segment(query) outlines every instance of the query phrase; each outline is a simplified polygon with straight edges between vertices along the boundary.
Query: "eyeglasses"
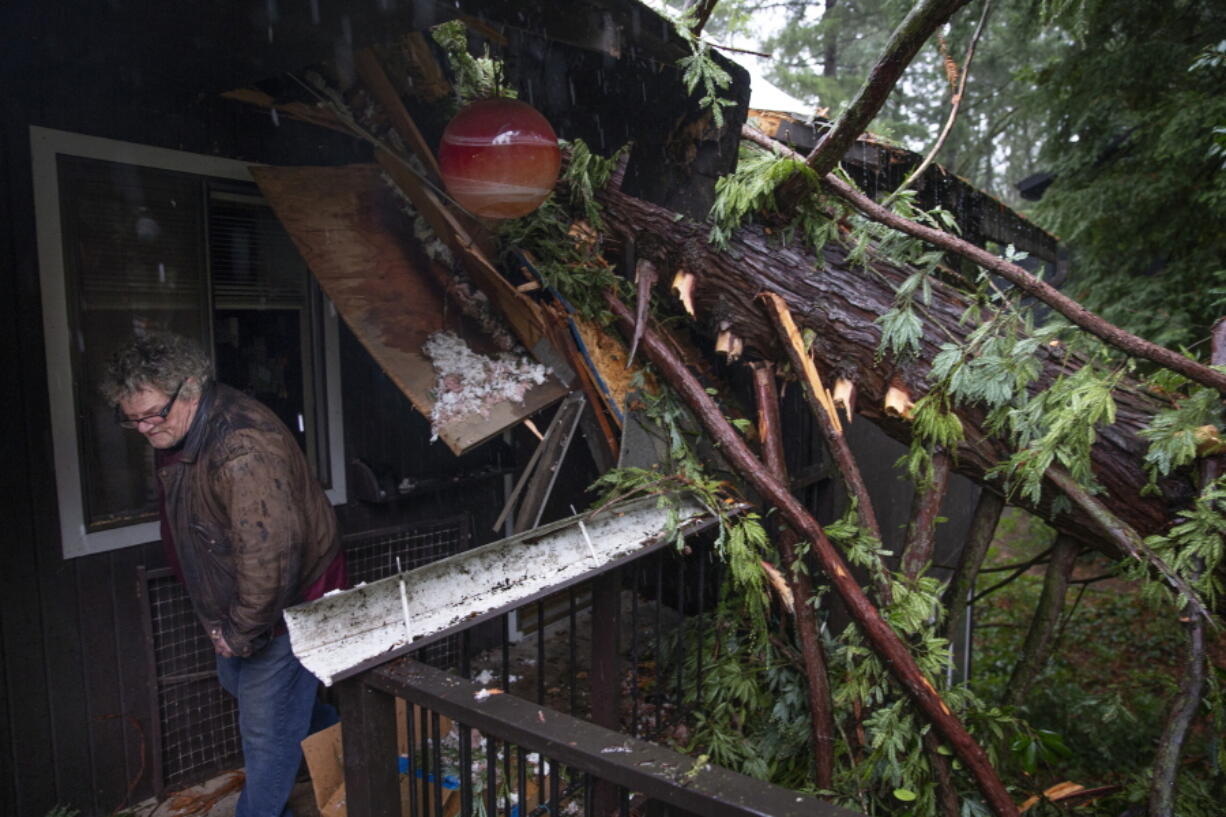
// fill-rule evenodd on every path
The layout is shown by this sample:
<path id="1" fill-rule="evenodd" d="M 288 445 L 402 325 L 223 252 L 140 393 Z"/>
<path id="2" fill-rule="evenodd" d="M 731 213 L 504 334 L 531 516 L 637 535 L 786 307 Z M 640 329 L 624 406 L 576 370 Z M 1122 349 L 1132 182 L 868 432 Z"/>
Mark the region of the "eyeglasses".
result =
<path id="1" fill-rule="evenodd" d="M 157 425 L 165 421 L 179 394 L 185 381 L 181 381 L 179 385 L 171 396 L 169 401 L 158 412 L 137 418 L 129 418 L 123 415 L 117 405 L 115 408 L 116 421 L 123 429 L 136 429 L 142 423 Z"/>

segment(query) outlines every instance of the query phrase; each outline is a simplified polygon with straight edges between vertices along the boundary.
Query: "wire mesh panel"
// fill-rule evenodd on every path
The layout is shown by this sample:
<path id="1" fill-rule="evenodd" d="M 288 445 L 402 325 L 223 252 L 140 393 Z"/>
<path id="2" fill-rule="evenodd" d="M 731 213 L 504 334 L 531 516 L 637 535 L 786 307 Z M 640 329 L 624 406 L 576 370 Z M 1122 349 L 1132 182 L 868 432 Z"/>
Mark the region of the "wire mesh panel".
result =
<path id="1" fill-rule="evenodd" d="M 398 558 L 401 571 L 424 565 L 466 550 L 469 542 L 469 527 L 466 515 L 417 525 L 366 532 L 347 537 L 344 543 L 350 579 L 355 584 L 374 581 L 396 573 Z M 416 660 L 441 668 L 455 667 L 459 661 L 459 641 L 457 635 L 440 640 L 412 654 Z"/>
<path id="2" fill-rule="evenodd" d="M 160 794 L 164 789 L 194 783 L 221 769 L 240 763 L 241 751 L 235 700 L 220 687 L 216 677 L 214 651 L 194 613 L 185 590 L 169 569 L 140 571 L 146 601 L 146 639 L 155 680 L 155 703 L 158 719 L 154 737 L 154 789 Z"/>
<path id="3" fill-rule="evenodd" d="M 141 570 L 137 572 L 146 603 L 144 625 L 149 664 L 154 677 L 153 704 L 159 717 L 153 733 L 153 784 L 155 792 L 190 785 L 242 762 L 236 701 L 221 688 L 216 676 L 214 651 L 196 617 L 185 589 L 169 569 Z M 461 517 L 357 534 L 343 540 L 351 582 L 370 582 L 397 572 L 397 557 L 405 570 L 460 552 L 469 542 L 467 518 Z M 459 661 L 458 639 L 453 637 L 429 646 L 413 654 L 417 660 L 439 667 L 454 667 Z"/>

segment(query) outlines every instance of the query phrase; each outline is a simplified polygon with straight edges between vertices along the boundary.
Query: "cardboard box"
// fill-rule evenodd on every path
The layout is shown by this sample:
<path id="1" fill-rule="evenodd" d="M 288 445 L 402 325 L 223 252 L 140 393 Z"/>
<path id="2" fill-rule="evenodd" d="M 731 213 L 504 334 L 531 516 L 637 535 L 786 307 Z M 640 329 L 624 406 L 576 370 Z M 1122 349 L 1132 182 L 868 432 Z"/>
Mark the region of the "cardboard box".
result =
<path id="1" fill-rule="evenodd" d="M 342 723 L 308 736 L 301 744 L 310 774 L 315 798 L 321 817 L 347 817 L 342 742 Z M 435 791 L 442 791 L 444 796 L 443 817 L 453 817 L 459 810 L 460 800 L 458 790 L 444 788 L 436 789 L 433 784 L 421 778 L 417 778 L 417 799 L 421 802 L 427 786 L 431 788 L 431 798 Z M 396 710 L 398 754 L 403 758 L 402 764 L 407 770 L 407 703 L 402 699 L 396 699 Z M 408 817 L 410 775 L 400 774 L 400 795 L 402 816 Z M 419 744 L 422 726 L 430 721 L 419 707 L 414 706 L 416 744 Z M 444 736 L 451 730 L 451 720 L 440 716 L 440 736 Z M 389 764 L 396 768 L 398 758 L 388 758 Z"/>

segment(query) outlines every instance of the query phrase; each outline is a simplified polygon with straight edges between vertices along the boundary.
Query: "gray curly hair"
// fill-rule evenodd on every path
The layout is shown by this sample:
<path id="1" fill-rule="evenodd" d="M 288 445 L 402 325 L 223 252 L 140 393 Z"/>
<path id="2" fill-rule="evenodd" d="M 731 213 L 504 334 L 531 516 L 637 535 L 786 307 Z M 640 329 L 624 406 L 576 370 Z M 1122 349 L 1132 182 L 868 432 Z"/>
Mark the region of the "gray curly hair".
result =
<path id="1" fill-rule="evenodd" d="M 194 340 L 166 331 L 156 330 L 136 335 L 112 353 L 100 382 L 99 389 L 105 399 L 113 405 L 145 388 L 154 388 L 170 395 L 183 383 L 181 396 L 189 398 L 199 395 L 212 379 L 212 366 L 209 358 Z M 189 378 L 196 378 L 193 383 L 184 383 Z"/>

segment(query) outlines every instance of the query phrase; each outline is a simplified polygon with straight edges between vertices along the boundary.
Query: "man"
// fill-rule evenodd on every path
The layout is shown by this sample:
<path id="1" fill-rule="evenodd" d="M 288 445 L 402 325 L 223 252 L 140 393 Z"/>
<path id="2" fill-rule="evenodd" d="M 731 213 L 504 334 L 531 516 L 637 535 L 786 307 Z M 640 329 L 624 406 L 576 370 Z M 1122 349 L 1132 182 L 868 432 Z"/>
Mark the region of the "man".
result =
<path id="1" fill-rule="evenodd" d="M 105 398 L 114 405 L 118 423 L 143 435 L 155 450 L 163 545 L 170 565 L 185 585 L 196 613 L 214 646 L 220 684 L 237 699 L 247 781 L 235 811 L 236 817 L 276 817 L 289 814 L 286 805 L 301 763 L 301 739 L 336 720 L 335 710 L 317 703 L 318 682 L 293 656 L 281 616 L 284 608 L 348 584 L 334 512 L 293 437 L 270 409 L 233 388 L 212 382 L 210 360 L 188 339 L 164 332 L 146 332 L 113 353 L 101 385 Z"/>

